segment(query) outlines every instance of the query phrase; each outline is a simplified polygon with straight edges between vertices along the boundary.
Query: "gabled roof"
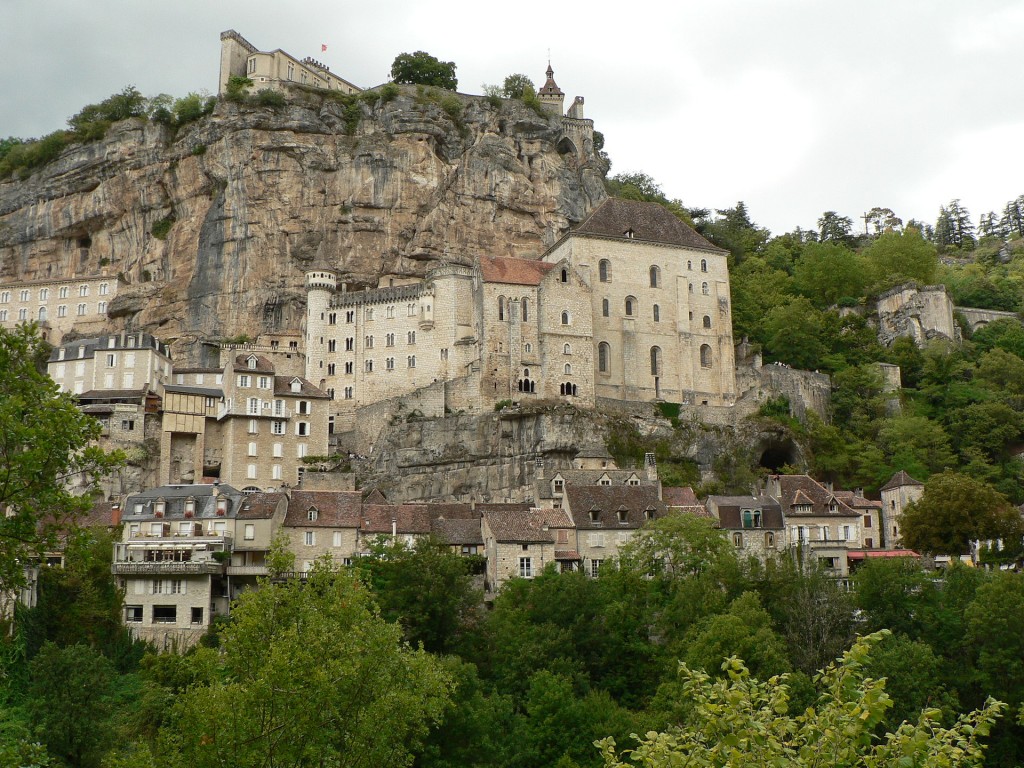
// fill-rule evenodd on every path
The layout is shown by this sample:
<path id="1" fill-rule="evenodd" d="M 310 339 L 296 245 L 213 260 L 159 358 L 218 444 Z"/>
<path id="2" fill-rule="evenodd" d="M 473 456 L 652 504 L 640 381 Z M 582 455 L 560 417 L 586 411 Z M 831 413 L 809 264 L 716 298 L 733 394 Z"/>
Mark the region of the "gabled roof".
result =
<path id="1" fill-rule="evenodd" d="M 658 497 L 657 487 L 652 485 L 624 486 L 567 485 L 565 491 L 565 503 L 578 529 L 584 529 L 594 527 L 632 529 L 641 527 L 648 519 L 656 519 L 667 515 L 667 507 Z"/>
<path id="2" fill-rule="evenodd" d="M 663 487 L 662 492 L 662 499 L 666 505 L 670 506 L 689 507 L 695 507 L 700 505 L 692 488 L 688 487 Z"/>
<path id="3" fill-rule="evenodd" d="M 484 513 L 484 517 L 496 541 L 502 543 L 548 543 L 553 542 L 553 536 L 549 530 L 544 530 L 546 522 L 540 510 L 508 510 L 500 512 L 488 511 Z"/>
<path id="4" fill-rule="evenodd" d="M 432 521 L 432 533 L 440 539 L 451 545 L 483 545 L 480 517 L 473 519 L 455 519 L 437 518 Z"/>
<path id="5" fill-rule="evenodd" d="M 773 477 L 778 483 L 780 491 L 779 502 L 785 515 L 818 516 L 860 516 L 860 513 L 850 507 L 825 487 L 807 475 L 778 475 Z M 810 512 L 797 512 L 795 507 L 806 505 L 811 507 Z M 834 503 L 837 511 L 831 511 L 830 507 Z"/>
<path id="6" fill-rule="evenodd" d="M 284 525 L 290 527 L 315 527 L 356 528 L 360 525 L 361 503 L 361 494 L 357 491 L 310 491 L 292 490 Z M 309 520 L 309 511 L 312 507 L 317 510 L 316 521 Z"/>
<path id="7" fill-rule="evenodd" d="M 275 370 L 273 363 L 269 358 L 255 353 L 244 353 L 236 356 L 234 362 L 234 371 L 241 373 L 248 372 L 266 374 L 273 374 Z M 256 360 L 255 368 L 250 368 L 249 363 L 250 357 Z"/>
<path id="8" fill-rule="evenodd" d="M 480 260 L 481 272 L 484 282 L 521 285 L 539 285 L 543 278 L 555 265 L 544 262 L 516 258 L 481 255 Z"/>
<path id="9" fill-rule="evenodd" d="M 394 526 L 398 534 L 414 534 L 425 535 L 431 532 L 431 504 L 423 504 L 369 505 L 364 503 L 360 517 L 360 529 L 363 534 L 391 534 Z"/>
<path id="10" fill-rule="evenodd" d="M 281 501 L 287 498 L 285 494 L 276 492 L 259 492 L 246 495 L 237 514 L 237 519 L 268 519 L 273 517 Z"/>
<path id="11" fill-rule="evenodd" d="M 609 198 L 592 211 L 571 234 L 587 235 L 653 242 L 707 251 L 726 253 L 723 249 L 718 248 L 665 208 L 656 203 Z"/>
<path id="12" fill-rule="evenodd" d="M 784 520 L 781 507 L 777 501 L 769 496 L 735 496 L 713 495 L 708 497 L 707 504 L 709 510 L 715 510 L 720 529 L 743 529 L 742 510 L 760 511 L 762 516 L 761 528 L 768 530 L 782 530 L 784 526 Z"/>
<path id="13" fill-rule="evenodd" d="M 854 509 L 881 509 L 882 505 L 880 501 L 871 500 L 859 495 L 852 491 L 834 491 L 835 497 Z"/>
<path id="14" fill-rule="evenodd" d="M 893 490 L 900 487 L 911 486 L 924 487 L 923 483 L 913 478 L 905 471 L 901 470 L 895 474 L 886 484 L 881 487 L 881 491 Z"/>
<path id="15" fill-rule="evenodd" d="M 538 90 L 538 95 L 553 96 L 564 96 L 564 94 L 554 81 L 553 74 L 554 74 L 550 62 L 546 71 L 546 83 Z"/>
<path id="16" fill-rule="evenodd" d="M 296 376 L 274 376 L 274 392 L 275 396 L 299 396 L 310 398 L 329 399 L 330 395 L 320 389 L 304 378 Z M 300 385 L 298 392 L 292 391 L 292 383 L 297 380 Z"/>

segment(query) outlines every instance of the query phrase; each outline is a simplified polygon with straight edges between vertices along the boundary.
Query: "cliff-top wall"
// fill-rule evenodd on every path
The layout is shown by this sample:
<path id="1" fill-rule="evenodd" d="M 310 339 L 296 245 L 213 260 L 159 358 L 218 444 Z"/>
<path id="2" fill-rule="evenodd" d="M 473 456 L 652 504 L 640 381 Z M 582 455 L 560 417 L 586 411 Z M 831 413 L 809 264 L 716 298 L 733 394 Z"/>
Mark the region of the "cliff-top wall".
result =
<path id="1" fill-rule="evenodd" d="M 381 274 L 421 275 L 439 259 L 470 264 L 481 254 L 527 257 L 538 255 L 603 199 L 603 160 L 558 151 L 563 126 L 558 116 L 542 117 L 515 100 L 497 106 L 482 98 L 460 96 L 461 114 L 453 118 L 424 90 L 406 86 L 392 101 L 359 102 L 359 125 L 347 135 L 345 105 L 320 95 L 297 92 L 281 110 L 219 102 L 213 114 L 172 134 L 166 127 L 134 119 L 114 125 L 103 141 L 75 146 L 25 180 L 0 179 L 0 279 L 4 282 L 95 274 L 105 268 L 126 280 L 109 311 L 111 329 L 146 330 L 174 343 L 179 365 L 198 339 L 299 330 L 304 309 L 303 271 L 316 259 L 336 267 L 344 283 L 373 286 Z"/>

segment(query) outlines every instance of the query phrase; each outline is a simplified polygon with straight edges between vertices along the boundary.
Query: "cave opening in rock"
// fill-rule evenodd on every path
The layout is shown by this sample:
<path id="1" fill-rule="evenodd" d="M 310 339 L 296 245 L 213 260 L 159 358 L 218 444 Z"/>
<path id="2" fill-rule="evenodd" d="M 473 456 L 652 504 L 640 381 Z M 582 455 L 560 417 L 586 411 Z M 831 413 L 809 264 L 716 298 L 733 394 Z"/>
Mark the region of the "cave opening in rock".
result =
<path id="1" fill-rule="evenodd" d="M 784 466 L 796 464 L 796 453 L 792 443 L 785 443 L 770 443 L 763 451 L 759 461 L 759 465 L 775 473 L 780 472 Z"/>

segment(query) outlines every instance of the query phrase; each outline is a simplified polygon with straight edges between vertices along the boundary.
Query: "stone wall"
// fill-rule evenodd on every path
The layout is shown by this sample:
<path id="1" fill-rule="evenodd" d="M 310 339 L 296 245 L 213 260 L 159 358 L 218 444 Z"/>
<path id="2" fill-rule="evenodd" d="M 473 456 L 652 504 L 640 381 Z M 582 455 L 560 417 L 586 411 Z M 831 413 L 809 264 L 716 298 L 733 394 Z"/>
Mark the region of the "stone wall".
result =
<path id="1" fill-rule="evenodd" d="M 957 306 L 954 311 L 963 316 L 968 323 L 972 333 L 991 322 L 1003 319 L 1011 319 L 1020 322 L 1020 317 L 1017 313 L 1004 311 L 962 307 Z"/>
<path id="2" fill-rule="evenodd" d="M 919 287 L 916 283 L 907 283 L 883 293 L 877 300 L 878 330 L 879 341 L 889 347 L 900 336 L 911 338 L 920 346 L 937 337 L 960 342 L 960 332 L 954 320 L 954 306 L 943 285 Z"/>

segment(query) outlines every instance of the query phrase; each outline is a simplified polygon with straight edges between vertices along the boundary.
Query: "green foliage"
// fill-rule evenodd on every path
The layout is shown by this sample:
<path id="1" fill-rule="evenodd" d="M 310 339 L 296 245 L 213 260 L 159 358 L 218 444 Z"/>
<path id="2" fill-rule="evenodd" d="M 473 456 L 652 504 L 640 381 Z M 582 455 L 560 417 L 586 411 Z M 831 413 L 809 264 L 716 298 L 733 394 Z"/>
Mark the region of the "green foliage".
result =
<path id="1" fill-rule="evenodd" d="M 862 260 L 840 241 L 807 244 L 793 269 L 794 286 L 820 308 L 826 308 L 845 299 L 849 300 L 862 295 L 867 283 L 866 271 Z"/>
<path id="2" fill-rule="evenodd" d="M 286 105 L 286 98 L 281 92 L 274 89 L 264 88 L 256 92 L 252 97 L 252 103 L 258 106 L 271 108 L 276 110 L 282 108 Z"/>
<path id="3" fill-rule="evenodd" d="M 533 82 L 527 75 L 521 74 L 510 74 L 504 79 L 501 91 L 502 95 L 507 99 L 522 98 L 523 95 L 527 88 L 536 95 L 536 90 Z"/>
<path id="4" fill-rule="evenodd" d="M 415 84 L 436 87 L 452 91 L 457 89 L 458 82 L 455 74 L 456 66 L 454 62 L 444 62 L 423 51 L 417 51 L 411 54 L 407 53 L 398 54 L 393 62 L 390 73 L 392 81 L 403 84 Z"/>
<path id="5" fill-rule="evenodd" d="M 937 710 L 925 710 L 916 723 L 907 722 L 878 740 L 875 729 L 883 723 L 892 702 L 885 689 L 885 681 L 869 678 L 865 669 L 880 638 L 878 634 L 859 639 L 839 660 L 829 666 L 815 679 L 820 693 L 816 706 L 794 716 L 790 714 L 789 678 L 785 674 L 761 682 L 753 678 L 743 662 L 733 657 L 723 666 L 728 678 L 714 681 L 706 674 L 680 664 L 684 695 L 694 703 L 691 718 L 686 724 L 637 738 L 638 745 L 624 754 L 630 762 L 620 761 L 614 737 L 597 742 L 607 768 L 659 768 L 684 765 L 723 766 L 773 765 L 780 768 L 829 764 L 833 766 L 981 766 L 984 751 L 983 740 L 1007 706 L 990 699 L 983 708 L 962 717 L 949 730 L 939 726 Z"/>
<path id="6" fill-rule="evenodd" d="M 683 657 L 688 666 L 697 669 L 703 669 L 714 676 L 731 656 L 744 658 L 752 674 L 767 677 L 790 670 L 784 641 L 772 628 L 772 619 L 762 606 L 758 595 L 754 592 L 745 592 L 731 603 L 726 612 L 705 618 L 690 628 L 683 643 L 685 650 Z"/>
<path id="7" fill-rule="evenodd" d="M 150 232 L 153 237 L 161 240 L 165 240 L 177 218 L 172 214 L 169 215 L 153 222 Z"/>
<path id="8" fill-rule="evenodd" d="M 443 714 L 449 700 L 452 680 L 443 667 L 423 650 L 413 650 L 402 643 L 399 628 L 377 617 L 368 593 L 348 571 L 332 572 L 317 566 L 306 584 L 297 579 L 264 585 L 241 596 L 225 631 L 221 654 L 204 649 L 197 654 L 215 656 L 216 677 L 211 684 L 190 687 L 176 696 L 171 723 L 160 731 L 159 762 L 164 765 L 200 768 L 230 764 L 243 767 L 266 765 L 269 754 L 277 765 L 334 764 L 384 768 L 408 765 L 409 756 Z"/>
<path id="9" fill-rule="evenodd" d="M 179 127 L 185 124 L 199 119 L 212 113 L 216 103 L 216 97 L 206 96 L 193 92 L 182 98 L 176 100 L 173 105 L 174 127 Z"/>
<path id="10" fill-rule="evenodd" d="M 0 519 L 0 591 L 22 584 L 24 577 L 23 563 L 54 545 L 57 534 L 91 505 L 91 497 L 72 494 L 64 485 L 65 481 L 79 474 L 95 488 L 97 479 L 120 462 L 120 455 L 109 455 L 90 445 L 99 436 L 100 425 L 94 418 L 79 411 L 70 395 L 59 391 L 56 384 L 36 367 L 36 361 L 45 348 L 33 325 L 22 325 L 12 331 L 0 329 L 0 471 L 6 480 L 0 487 L 0 508 L 7 511 Z"/>
<path id="11" fill-rule="evenodd" d="M 360 559 L 358 565 L 373 590 L 383 618 L 398 623 L 402 628 L 405 639 L 413 646 L 420 645 L 434 654 L 451 651 L 481 598 L 468 573 L 468 563 L 445 542 L 431 537 L 418 539 L 412 550 L 400 542 L 381 542 L 372 547 L 370 557 Z"/>
<path id="12" fill-rule="evenodd" d="M 606 190 L 610 196 L 624 199 L 658 203 L 690 226 L 694 225 L 690 213 L 679 200 L 671 200 L 666 197 L 659 184 L 650 175 L 643 173 L 624 173 L 612 177 L 605 182 Z"/>
<path id="13" fill-rule="evenodd" d="M 85 645 L 75 645 L 63 648 L 47 642 L 29 665 L 30 682 L 26 704 L 26 710 L 49 753 L 71 765 L 87 768 L 98 766 L 112 736 L 108 724 L 111 715 L 115 673 L 112 664 L 98 652 Z"/>
<path id="14" fill-rule="evenodd" d="M 225 92 L 225 97 L 228 101 L 241 102 L 245 100 L 247 89 L 253 85 L 253 81 L 247 77 L 239 76 L 230 76 Z"/>
<path id="15" fill-rule="evenodd" d="M 400 89 L 393 83 L 386 83 L 379 89 L 379 98 L 382 103 L 387 103 L 392 101 L 400 95 Z"/>
<path id="16" fill-rule="evenodd" d="M 901 536 L 906 546 L 920 552 L 958 556 L 968 550 L 971 541 L 1002 538 L 1005 542 L 1019 541 L 1024 532 L 1021 527 L 1021 517 L 1004 496 L 987 484 L 969 476 L 950 471 L 946 471 L 927 480 L 922 497 L 903 510 Z"/>
<path id="17" fill-rule="evenodd" d="M 767 418 L 786 423 L 790 420 L 790 403 L 789 398 L 785 395 L 780 395 L 776 397 L 768 399 L 762 403 L 758 410 L 758 415 Z"/>
<path id="18" fill-rule="evenodd" d="M 68 120 L 72 132 L 85 141 L 102 139 L 108 127 L 113 123 L 133 117 L 146 116 L 146 98 L 133 86 L 128 86 L 119 93 L 112 95 L 98 104 L 88 105 Z"/>
<path id="19" fill-rule="evenodd" d="M 903 233 L 887 232 L 876 239 L 862 254 L 871 283 L 871 290 L 879 292 L 908 281 L 916 281 L 922 284 L 931 284 L 936 274 L 938 262 L 935 247 L 926 241 L 917 230 L 909 229 Z"/>

